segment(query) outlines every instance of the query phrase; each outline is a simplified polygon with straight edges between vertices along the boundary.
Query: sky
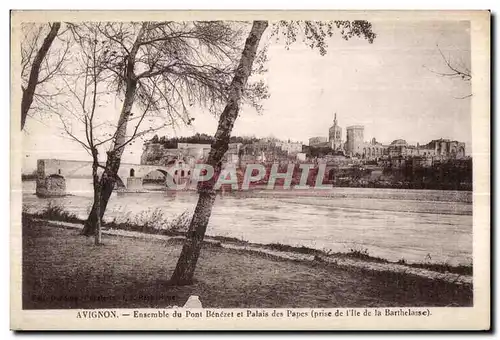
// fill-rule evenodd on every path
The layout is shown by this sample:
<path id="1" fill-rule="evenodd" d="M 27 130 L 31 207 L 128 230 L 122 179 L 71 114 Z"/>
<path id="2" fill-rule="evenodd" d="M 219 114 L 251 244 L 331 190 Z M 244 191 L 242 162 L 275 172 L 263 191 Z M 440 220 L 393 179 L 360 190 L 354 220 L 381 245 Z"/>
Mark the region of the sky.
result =
<path id="1" fill-rule="evenodd" d="M 470 69 L 470 35 L 468 22 L 436 21 L 422 22 L 374 21 L 372 30 L 378 35 L 373 44 L 357 38 L 346 41 L 336 35 L 328 40 L 328 53 L 323 56 L 298 41 L 287 51 L 281 43 L 269 42 L 267 72 L 264 77 L 271 96 L 263 102 L 263 112 L 257 113 L 254 109 L 243 106 L 234 127 L 233 135 L 264 137 L 270 136 L 308 143 L 309 137 L 322 136 L 327 137 L 335 111 L 345 139 L 345 127 L 352 125 L 364 125 L 366 142 L 373 137 L 385 144 L 400 138 L 411 144 L 425 144 L 433 139 L 448 138 L 465 142 L 468 154 L 471 149 L 471 115 L 470 98 L 459 99 L 470 94 L 470 84 L 460 79 L 452 79 L 436 74 L 448 71 L 439 50 L 455 65 L 465 65 Z M 58 119 L 37 117 L 27 121 L 23 141 L 24 156 L 23 171 L 28 172 L 34 170 L 38 158 L 51 158 L 81 160 L 90 160 L 89 155 L 77 143 L 61 137 Z M 158 135 L 179 136 L 188 136 L 198 132 L 214 135 L 217 125 L 217 118 L 204 110 L 196 109 L 190 114 L 195 120 L 191 126 L 159 131 Z M 142 150 L 142 143 L 136 143 L 125 150 L 122 161 L 129 163 L 139 163 Z M 121 106 L 121 101 L 116 99 L 110 102 L 106 110 L 117 117 Z"/>

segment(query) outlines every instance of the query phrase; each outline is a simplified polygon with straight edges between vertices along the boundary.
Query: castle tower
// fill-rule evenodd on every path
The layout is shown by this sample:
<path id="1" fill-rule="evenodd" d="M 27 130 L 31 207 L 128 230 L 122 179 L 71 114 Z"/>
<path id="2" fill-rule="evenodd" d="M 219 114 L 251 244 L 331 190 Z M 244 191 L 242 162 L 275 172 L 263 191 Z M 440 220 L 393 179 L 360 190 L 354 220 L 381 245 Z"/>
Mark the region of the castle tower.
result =
<path id="1" fill-rule="evenodd" d="M 341 150 L 342 148 L 342 128 L 338 126 L 336 112 L 334 115 L 334 119 L 333 126 L 330 127 L 329 132 L 329 141 L 330 147 L 334 150 Z"/>
<path id="2" fill-rule="evenodd" d="M 355 126 L 350 126 L 346 128 L 347 133 L 346 146 L 346 154 L 352 156 L 357 154 L 362 155 L 363 151 L 362 148 L 364 141 L 364 126 L 360 125 L 353 125 Z"/>

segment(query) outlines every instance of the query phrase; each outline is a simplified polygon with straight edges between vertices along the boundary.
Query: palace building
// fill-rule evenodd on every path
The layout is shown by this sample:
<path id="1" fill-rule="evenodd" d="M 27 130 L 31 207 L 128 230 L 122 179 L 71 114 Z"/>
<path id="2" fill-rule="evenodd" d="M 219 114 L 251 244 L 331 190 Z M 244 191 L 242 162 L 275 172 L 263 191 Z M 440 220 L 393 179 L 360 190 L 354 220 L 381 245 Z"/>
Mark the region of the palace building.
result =
<path id="1" fill-rule="evenodd" d="M 466 157 L 465 148 L 465 143 L 447 139 L 442 139 L 434 140 L 424 145 L 410 145 L 403 139 L 397 139 L 387 145 L 382 144 L 373 138 L 368 142 L 365 141 L 364 130 L 364 125 L 355 125 L 346 127 L 346 138 L 345 143 L 342 138 L 342 129 L 338 124 L 337 115 L 335 112 L 333 124 L 329 129 L 328 138 L 320 136 L 309 138 L 309 147 L 329 147 L 333 150 L 335 154 L 343 153 L 345 156 L 368 160 L 378 160 L 384 158 L 395 158 L 418 157 L 429 158 L 433 160 L 460 159 Z"/>

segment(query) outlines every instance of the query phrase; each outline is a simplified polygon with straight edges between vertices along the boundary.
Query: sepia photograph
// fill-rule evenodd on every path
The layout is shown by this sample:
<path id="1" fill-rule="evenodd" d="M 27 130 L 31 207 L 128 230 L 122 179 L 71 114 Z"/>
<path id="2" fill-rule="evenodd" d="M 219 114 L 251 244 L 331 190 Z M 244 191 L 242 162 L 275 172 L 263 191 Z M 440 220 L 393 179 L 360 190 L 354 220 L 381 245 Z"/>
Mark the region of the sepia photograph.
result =
<path id="1" fill-rule="evenodd" d="M 262 13 L 229 12 L 222 15 L 157 12 L 120 14 L 104 11 L 83 13 L 12 11 L 12 160 L 12 211 L 18 212 L 11 225 L 12 299 L 18 307 L 15 327 L 30 328 L 23 313 L 45 313 L 56 318 L 40 328 L 65 329 L 67 318 L 78 328 L 93 328 L 80 322 L 120 322 L 124 330 L 134 322 L 156 320 L 165 328 L 182 328 L 180 322 L 206 321 L 234 323 L 209 327 L 234 328 L 243 320 L 270 330 L 306 320 L 323 322 L 322 328 L 343 328 L 341 318 L 370 317 L 371 325 L 403 323 L 410 319 L 458 322 L 453 313 L 474 311 L 481 325 L 489 326 L 489 12 L 359 12 Z M 66 313 L 58 324 L 56 313 Z"/>

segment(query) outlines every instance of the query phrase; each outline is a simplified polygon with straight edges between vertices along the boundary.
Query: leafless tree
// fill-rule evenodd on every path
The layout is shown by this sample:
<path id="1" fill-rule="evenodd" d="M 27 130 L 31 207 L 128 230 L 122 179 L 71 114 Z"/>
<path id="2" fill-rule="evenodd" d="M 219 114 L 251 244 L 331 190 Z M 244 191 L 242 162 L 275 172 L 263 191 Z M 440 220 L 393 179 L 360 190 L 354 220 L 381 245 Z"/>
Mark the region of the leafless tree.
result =
<path id="1" fill-rule="evenodd" d="M 63 70 L 69 47 L 69 42 L 60 41 L 58 48 L 54 49 L 53 44 L 60 32 L 61 22 L 47 24 L 24 24 L 22 28 L 23 38 L 21 45 L 21 68 L 22 90 L 21 115 L 21 129 L 23 129 L 28 115 L 31 111 L 35 111 L 45 106 L 48 100 L 58 94 L 52 89 L 46 85 L 59 73 Z M 33 108 L 33 102 L 36 102 Z"/>
<path id="2" fill-rule="evenodd" d="M 105 166 L 99 162 L 99 155 L 112 147 L 116 150 L 124 148 L 128 144 L 148 133 L 156 131 L 169 125 L 170 121 L 145 129 L 140 129 L 141 123 L 157 110 L 157 98 L 155 99 L 156 86 L 143 90 L 142 95 L 151 98 L 139 114 L 129 120 L 133 123 L 132 128 L 124 137 L 123 143 L 117 146 L 113 144 L 120 129 L 116 126 L 109 114 L 108 103 L 111 92 L 109 90 L 110 82 L 113 78 L 113 73 L 109 70 L 108 59 L 109 45 L 106 40 L 100 40 L 101 33 L 95 26 L 83 23 L 76 29 L 73 25 L 70 29 L 74 36 L 71 62 L 73 66 L 70 76 L 62 78 L 64 91 L 58 96 L 56 100 L 45 108 L 59 117 L 65 136 L 81 145 L 89 154 L 92 158 L 92 172 L 94 195 L 94 207 L 96 211 L 95 232 L 95 245 L 101 244 L 102 208 L 101 204 L 102 184 L 108 174 Z M 98 176 L 101 169 L 102 177 Z"/>
<path id="3" fill-rule="evenodd" d="M 94 194 L 94 198 L 98 203 L 96 209 L 100 210 L 99 199 L 101 190 L 98 171 L 100 166 L 99 161 L 99 147 L 109 140 L 105 137 L 99 136 L 97 120 L 97 110 L 103 93 L 102 88 L 102 84 L 105 79 L 105 73 L 101 65 L 101 61 L 103 57 L 103 47 L 99 45 L 96 37 L 89 36 L 78 40 L 79 47 L 80 47 L 77 59 L 81 68 L 81 71 L 72 84 L 65 80 L 67 88 L 77 103 L 76 108 L 69 100 L 67 105 L 60 105 L 66 110 L 57 110 L 55 113 L 59 116 L 66 134 L 72 139 L 80 144 L 92 157 L 92 173 Z M 73 125 L 71 121 L 67 121 L 66 112 L 72 115 L 73 121 L 78 121 L 83 125 L 77 130 L 85 132 L 83 138 L 73 131 Z M 101 244 L 101 218 L 98 218 L 96 224 L 95 245 Z"/>
<path id="4" fill-rule="evenodd" d="M 436 72 L 436 73 L 442 76 L 446 77 L 459 78 L 465 81 L 471 81 L 472 77 L 470 69 L 465 65 L 460 65 L 452 63 L 452 61 L 450 57 L 447 58 L 439 47 L 438 45 L 438 50 L 442 58 L 448 69 L 448 72 L 442 72 L 444 73 Z"/>
<path id="5" fill-rule="evenodd" d="M 452 79 L 459 79 L 465 82 L 470 83 L 472 80 L 472 75 L 471 71 L 469 67 L 463 63 L 456 62 L 452 61 L 450 56 L 446 56 L 438 45 L 436 45 L 439 53 L 446 67 L 446 71 L 441 72 L 433 70 L 430 71 L 442 77 L 446 77 Z M 464 96 L 458 97 L 455 99 L 463 99 L 471 97 L 473 93 L 471 93 Z"/>
<path id="6" fill-rule="evenodd" d="M 228 148 L 231 133 L 239 112 L 241 99 L 252 71 L 259 44 L 264 33 L 269 25 L 267 21 L 254 21 L 245 43 L 240 59 L 230 86 L 226 105 L 220 116 L 218 126 L 207 163 L 214 168 L 214 173 L 220 173 L 222 166 L 222 159 Z M 271 35 L 279 39 L 284 36 L 286 47 L 300 38 L 313 49 L 318 49 L 321 55 L 327 54 L 327 38 L 332 37 L 336 29 L 340 31 L 341 36 L 346 40 L 354 36 L 366 38 L 371 44 L 376 36 L 371 29 L 371 23 L 364 21 L 341 21 L 323 22 L 301 21 L 281 21 L 272 26 Z M 206 230 L 208 225 L 216 195 L 214 190 L 215 178 L 199 189 L 199 197 L 186 237 L 182 250 L 175 269 L 169 282 L 174 285 L 184 285 L 192 283 L 193 278 Z"/>
<path id="7" fill-rule="evenodd" d="M 123 101 L 121 110 L 113 132 L 110 136 L 111 147 L 106 151 L 106 163 L 100 181 L 100 200 L 94 202 L 83 231 L 86 236 L 95 234 L 98 219 L 102 218 L 118 177 L 118 172 L 125 146 L 130 143 L 130 122 L 137 122 L 133 131 L 135 135 L 153 131 L 157 126 L 144 129 L 145 121 L 144 116 L 139 117 L 133 112 L 134 107 L 147 112 L 172 124 L 189 124 L 192 119 L 188 113 L 192 106 L 203 107 L 214 113 L 218 112 L 226 101 L 229 86 L 242 45 L 240 23 L 212 22 L 165 22 L 68 24 L 75 40 L 85 39 L 92 32 L 96 32 L 95 41 L 103 46 L 102 57 L 99 61 L 101 69 L 107 73 L 106 80 L 109 91 L 117 94 Z M 250 104 L 258 102 L 258 97 L 267 95 L 264 87 L 257 85 L 244 92 L 253 94 L 247 96 Z"/>

